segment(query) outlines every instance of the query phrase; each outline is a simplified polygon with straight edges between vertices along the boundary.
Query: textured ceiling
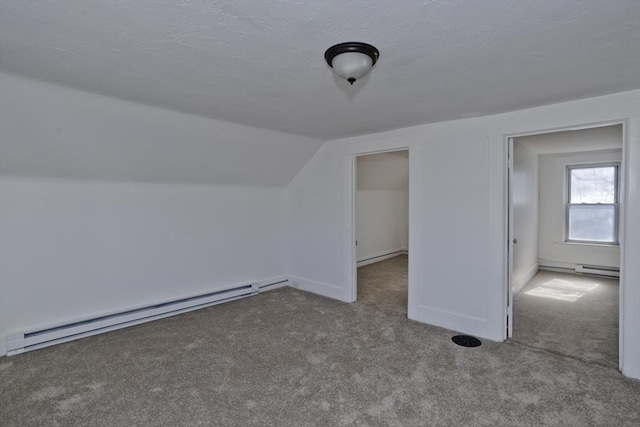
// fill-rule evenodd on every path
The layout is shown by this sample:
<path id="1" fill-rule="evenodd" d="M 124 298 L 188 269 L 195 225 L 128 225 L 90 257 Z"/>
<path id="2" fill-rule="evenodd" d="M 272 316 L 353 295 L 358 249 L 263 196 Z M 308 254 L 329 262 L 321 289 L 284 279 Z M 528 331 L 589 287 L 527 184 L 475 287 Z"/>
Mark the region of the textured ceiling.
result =
<path id="1" fill-rule="evenodd" d="M 101 94 L 208 117 L 326 139 L 367 133 L 419 124 L 501 112 L 640 88 L 640 2 L 633 0 L 581 1 L 500 0 L 402 1 L 291 0 L 273 1 L 151 0 L 55 1 L 1 0 L 0 5 L 0 70 Z M 382 53 L 374 71 L 352 87 L 333 76 L 322 55 L 330 45 L 353 40 L 374 44 Z"/>

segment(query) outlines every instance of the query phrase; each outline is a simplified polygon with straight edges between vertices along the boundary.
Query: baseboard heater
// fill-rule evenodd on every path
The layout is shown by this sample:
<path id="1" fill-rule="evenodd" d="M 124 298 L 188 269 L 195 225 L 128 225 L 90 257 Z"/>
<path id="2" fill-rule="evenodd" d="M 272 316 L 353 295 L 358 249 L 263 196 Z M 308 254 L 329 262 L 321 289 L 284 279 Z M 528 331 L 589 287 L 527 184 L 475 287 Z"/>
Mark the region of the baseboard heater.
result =
<path id="1" fill-rule="evenodd" d="M 57 326 L 7 336 L 7 355 L 9 356 L 102 333 L 168 317 L 211 306 L 255 295 L 261 292 L 283 286 L 289 282 L 286 278 L 243 285 L 232 288 L 144 307 Z"/>
<path id="2" fill-rule="evenodd" d="M 575 272 L 579 274 L 592 275 L 612 277 L 619 277 L 620 273 L 619 268 L 588 265 L 577 265 L 575 268 Z"/>

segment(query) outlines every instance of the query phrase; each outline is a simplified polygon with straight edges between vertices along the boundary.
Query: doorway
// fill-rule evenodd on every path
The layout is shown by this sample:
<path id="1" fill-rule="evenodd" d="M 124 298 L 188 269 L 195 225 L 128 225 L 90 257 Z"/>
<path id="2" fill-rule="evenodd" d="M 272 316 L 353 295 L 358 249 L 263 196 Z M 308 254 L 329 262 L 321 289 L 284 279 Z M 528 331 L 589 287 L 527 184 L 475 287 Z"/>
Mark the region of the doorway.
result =
<path id="1" fill-rule="evenodd" d="M 509 138 L 508 193 L 508 308 L 507 337 L 526 345 L 614 367 L 619 366 L 619 350 L 620 298 L 619 285 L 621 244 L 620 233 L 622 219 L 619 204 L 623 199 L 622 170 L 623 124 L 554 132 Z"/>
<path id="2" fill-rule="evenodd" d="M 408 295 L 409 180 L 409 150 L 394 151 L 356 156 L 355 191 L 356 277 L 356 298 L 359 303 L 390 314 L 407 315 Z"/>
<path id="3" fill-rule="evenodd" d="M 421 231 L 421 183 L 420 179 L 421 161 L 421 153 L 420 141 L 413 132 L 409 134 L 399 134 L 387 137 L 359 141 L 345 148 L 344 165 L 344 192 L 345 208 L 344 213 L 345 223 L 343 247 L 345 264 L 345 278 L 346 288 L 349 292 L 345 297 L 345 302 L 357 302 L 357 267 L 356 224 L 357 158 L 364 155 L 404 151 L 408 151 L 409 174 L 408 205 L 408 258 L 407 318 L 414 320 L 419 320 L 418 289 L 422 282 L 420 265 L 421 253 L 420 235 Z"/>

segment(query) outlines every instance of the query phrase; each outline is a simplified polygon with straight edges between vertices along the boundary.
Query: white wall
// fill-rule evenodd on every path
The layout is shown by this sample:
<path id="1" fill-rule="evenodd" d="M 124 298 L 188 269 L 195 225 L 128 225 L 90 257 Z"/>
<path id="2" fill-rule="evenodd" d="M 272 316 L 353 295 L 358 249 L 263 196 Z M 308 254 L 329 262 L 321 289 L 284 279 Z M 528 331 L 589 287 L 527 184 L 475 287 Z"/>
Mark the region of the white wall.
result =
<path id="1" fill-rule="evenodd" d="M 437 318 L 443 314 L 452 320 L 446 327 L 459 323 L 458 331 L 466 324 L 472 325 L 473 333 L 483 336 L 486 320 L 487 281 L 488 271 L 486 245 L 489 235 L 488 221 L 489 211 L 484 207 L 490 194 L 487 184 L 488 157 L 486 137 L 478 136 L 486 132 L 486 127 L 480 119 L 453 123 L 442 123 L 411 128 L 398 137 L 395 132 L 352 139 L 331 141 L 325 144 L 290 184 L 292 211 L 292 252 L 291 272 L 308 289 L 349 302 L 350 290 L 345 288 L 345 279 L 349 266 L 345 264 L 343 238 L 346 225 L 344 184 L 345 150 L 352 144 L 364 144 L 384 139 L 397 140 L 401 147 L 405 145 L 404 134 L 418 132 L 419 138 L 409 137 L 420 145 L 421 182 L 420 209 L 420 239 L 422 243 L 422 259 L 417 260 L 424 275 L 421 279 L 420 302 L 425 318 Z M 305 260 L 315 260 L 311 266 Z"/>
<path id="2" fill-rule="evenodd" d="M 287 246 L 287 202 L 285 186 L 323 143 L 317 140 L 192 116 L 91 94 L 0 73 L 0 355 L 6 351 L 4 338 L 6 334 L 151 304 L 240 284 L 285 275 Z"/>
<path id="3" fill-rule="evenodd" d="M 283 275 L 286 234 L 284 189 L 148 183 L 119 183 L 2 177 L 0 183 L 0 251 L 2 258 L 0 273 L 0 314 L 1 334 L 93 316 L 206 292 L 234 285 Z"/>
<path id="4" fill-rule="evenodd" d="M 342 171 L 343 163 L 342 147 L 339 142 L 330 141 L 325 143 L 291 182 L 288 187 L 288 198 L 290 206 L 289 221 L 289 250 L 288 271 L 293 286 L 345 301 L 349 300 L 350 290 L 346 289 L 342 280 L 345 274 L 344 265 L 345 252 L 342 243 L 345 225 L 342 208 L 345 202 Z"/>
<path id="5" fill-rule="evenodd" d="M 360 265 L 383 259 L 385 255 L 396 254 L 400 251 L 406 251 L 408 247 L 408 152 L 374 154 L 357 158 L 356 224 L 357 256 Z"/>
<path id="6" fill-rule="evenodd" d="M 289 270 L 299 287 L 346 301 L 350 301 L 352 292 L 348 284 L 350 260 L 347 254 L 349 242 L 343 238 L 350 229 L 345 185 L 348 181 L 351 147 L 361 147 L 362 152 L 373 151 L 383 145 L 388 149 L 416 143 L 420 148 L 419 239 L 421 254 L 416 306 L 418 319 L 440 326 L 497 340 L 506 338 L 506 149 L 505 136 L 540 133 L 546 130 L 607 121 L 626 120 L 629 126 L 627 200 L 625 214 L 627 218 L 626 261 L 623 279 L 625 286 L 623 343 L 623 373 L 640 378 L 640 348 L 637 337 L 640 332 L 640 225 L 639 182 L 640 160 L 639 91 L 618 94 L 503 114 L 427 125 L 384 133 L 327 142 L 289 184 L 290 220 L 290 253 Z"/>
<path id="7" fill-rule="evenodd" d="M 406 251 L 408 247 L 408 190 L 358 190 L 356 194 L 356 221 L 357 259 L 360 265 L 365 265 L 359 262 L 373 259 L 373 261 L 378 260 L 385 255 Z"/>
<path id="8" fill-rule="evenodd" d="M 513 246 L 514 251 L 513 258 L 513 291 L 516 295 L 534 276 L 538 270 L 538 154 L 515 138 L 514 145 L 513 180 L 512 196 L 513 200 L 513 234 L 518 243 Z"/>
<path id="9" fill-rule="evenodd" d="M 540 193 L 539 215 L 540 219 L 539 260 L 541 267 L 548 267 L 573 268 L 577 265 L 583 264 L 612 267 L 620 267 L 620 251 L 618 246 L 612 246 L 564 243 L 565 232 L 566 174 L 566 165 L 617 161 L 621 161 L 622 154 L 620 149 L 595 152 L 560 154 L 548 154 L 540 156 Z"/>
<path id="10" fill-rule="evenodd" d="M 531 150 L 540 155 L 545 154 L 564 154 L 582 152 L 599 151 L 611 149 L 620 149 L 622 145 L 623 134 L 622 125 L 618 124 L 604 126 L 600 124 L 596 124 L 592 127 L 574 129 L 555 132 L 549 132 L 533 135 L 522 136 L 517 138 L 520 144 L 526 146 Z"/>

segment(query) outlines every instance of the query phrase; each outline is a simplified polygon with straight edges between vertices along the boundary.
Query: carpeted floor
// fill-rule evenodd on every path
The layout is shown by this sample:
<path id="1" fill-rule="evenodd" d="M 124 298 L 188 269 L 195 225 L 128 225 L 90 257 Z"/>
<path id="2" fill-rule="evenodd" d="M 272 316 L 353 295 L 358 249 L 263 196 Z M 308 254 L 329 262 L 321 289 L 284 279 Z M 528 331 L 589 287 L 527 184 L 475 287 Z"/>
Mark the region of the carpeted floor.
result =
<path id="1" fill-rule="evenodd" d="M 481 347 L 469 349 L 451 343 L 452 331 L 413 322 L 394 314 L 384 313 L 365 304 L 346 304 L 289 288 L 283 288 L 245 299 L 0 360 L 0 418 L 3 426 L 210 426 L 338 426 L 342 425 L 377 426 L 541 426 L 640 425 L 640 381 L 627 379 L 614 369 L 513 343 L 484 342 Z"/>
<path id="2" fill-rule="evenodd" d="M 597 363 L 614 368 L 618 368 L 618 280 L 540 271 L 514 299 L 514 340 L 525 345 Z M 408 257 L 404 255 L 358 268 L 358 303 L 386 313 L 407 316 L 407 285 Z"/>
<path id="3" fill-rule="evenodd" d="M 513 339 L 523 344 L 615 368 L 619 366 L 618 355 L 619 291 L 618 280 L 543 271 L 541 271 L 514 297 L 514 328 Z"/>
<path id="4" fill-rule="evenodd" d="M 406 317 L 407 313 L 408 277 L 408 255 L 402 255 L 393 258 L 364 266 L 357 269 L 357 299 L 358 303 L 374 307 L 383 312 L 402 315 Z"/>

